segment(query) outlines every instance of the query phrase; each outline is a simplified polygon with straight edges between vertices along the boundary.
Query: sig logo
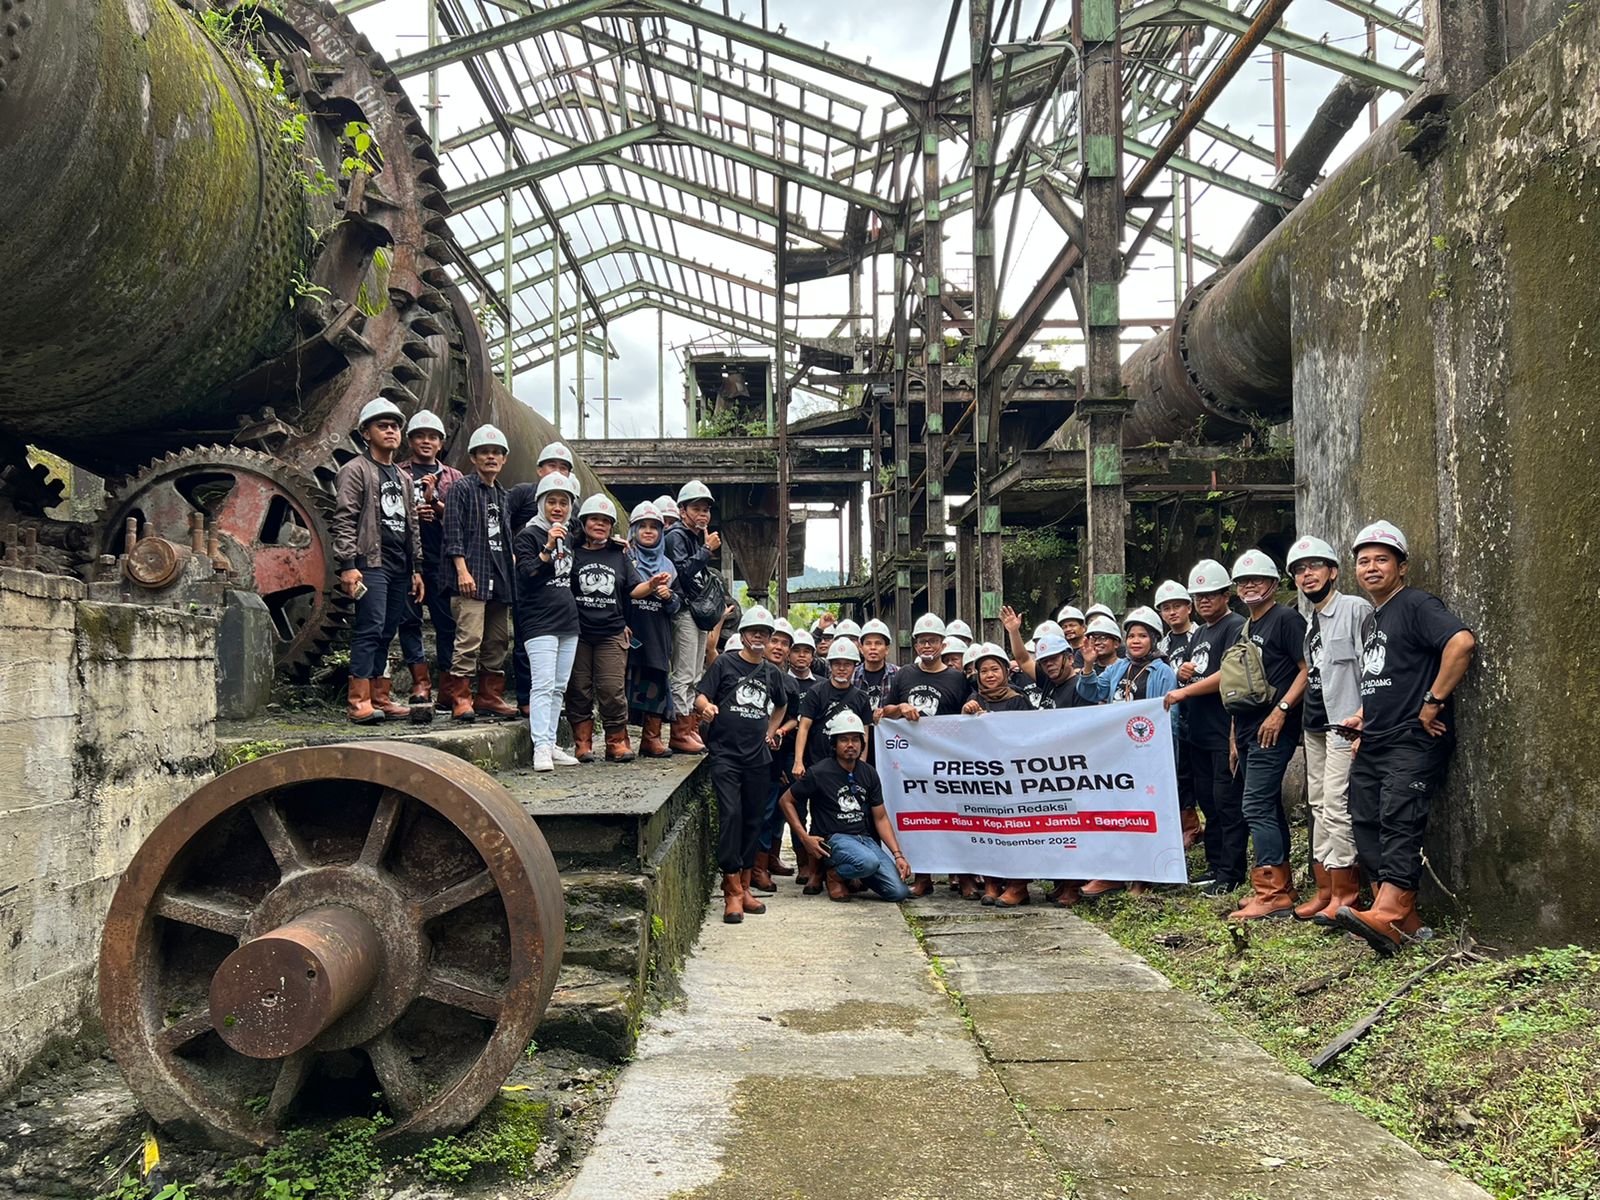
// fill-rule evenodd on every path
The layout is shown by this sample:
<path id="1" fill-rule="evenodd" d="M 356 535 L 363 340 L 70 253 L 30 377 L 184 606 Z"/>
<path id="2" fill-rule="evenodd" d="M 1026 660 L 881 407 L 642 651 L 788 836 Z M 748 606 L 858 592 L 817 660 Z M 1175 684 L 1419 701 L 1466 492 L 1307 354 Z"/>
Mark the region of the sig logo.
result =
<path id="1" fill-rule="evenodd" d="M 1156 731 L 1155 722 L 1148 717 L 1142 716 L 1137 716 L 1130 719 L 1126 725 L 1126 732 L 1131 741 L 1140 745 L 1147 744 L 1154 738 Z"/>
<path id="2" fill-rule="evenodd" d="M 892 735 L 885 739 L 884 744 L 886 750 L 901 750 L 908 749 L 910 744 L 908 739 L 900 735 Z"/>

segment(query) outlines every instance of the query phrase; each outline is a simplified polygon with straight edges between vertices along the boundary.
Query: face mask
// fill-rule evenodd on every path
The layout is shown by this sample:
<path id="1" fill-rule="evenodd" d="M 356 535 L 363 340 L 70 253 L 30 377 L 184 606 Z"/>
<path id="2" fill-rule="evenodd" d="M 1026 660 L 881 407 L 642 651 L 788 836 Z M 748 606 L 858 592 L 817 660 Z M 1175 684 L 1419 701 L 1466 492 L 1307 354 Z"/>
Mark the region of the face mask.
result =
<path id="1" fill-rule="evenodd" d="M 1333 590 L 1334 585 L 1331 579 L 1315 592 L 1305 593 L 1308 599 L 1314 604 L 1320 604 Z"/>

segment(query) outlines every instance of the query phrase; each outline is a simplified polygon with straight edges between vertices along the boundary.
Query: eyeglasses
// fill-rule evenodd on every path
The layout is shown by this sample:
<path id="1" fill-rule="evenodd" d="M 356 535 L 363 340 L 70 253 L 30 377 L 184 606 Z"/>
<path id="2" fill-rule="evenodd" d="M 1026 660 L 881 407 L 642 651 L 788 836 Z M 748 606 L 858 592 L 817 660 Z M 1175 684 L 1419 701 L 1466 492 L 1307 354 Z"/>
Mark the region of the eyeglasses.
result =
<path id="1" fill-rule="evenodd" d="M 1325 568 L 1328 564 L 1312 561 L 1307 561 L 1294 564 L 1289 569 L 1291 576 L 1298 576 L 1318 568 Z"/>
<path id="2" fill-rule="evenodd" d="M 388 419 L 379 419 L 371 422 L 369 427 L 381 431 L 399 431 L 401 427 L 400 422 Z"/>

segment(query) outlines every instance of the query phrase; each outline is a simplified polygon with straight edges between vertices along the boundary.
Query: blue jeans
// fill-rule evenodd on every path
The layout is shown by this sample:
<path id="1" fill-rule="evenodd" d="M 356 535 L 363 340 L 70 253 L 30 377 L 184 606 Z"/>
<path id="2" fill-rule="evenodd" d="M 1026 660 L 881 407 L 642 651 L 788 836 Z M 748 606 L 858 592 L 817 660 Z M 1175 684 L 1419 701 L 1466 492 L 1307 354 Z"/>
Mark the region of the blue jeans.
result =
<path id="1" fill-rule="evenodd" d="M 1297 743 L 1281 738 L 1270 748 L 1261 747 L 1253 734 L 1240 745 L 1244 779 L 1242 808 L 1254 846 L 1256 867 L 1288 863 L 1290 832 L 1282 801 L 1282 781 Z"/>
<path id="2" fill-rule="evenodd" d="M 434 629 L 436 644 L 436 672 L 441 675 L 448 672 L 453 662 L 453 651 L 456 626 L 449 599 L 444 588 L 433 582 L 427 582 L 423 606 L 408 602 L 406 614 L 399 626 L 398 630 L 404 662 L 409 666 L 425 662 L 425 649 L 422 636 L 423 611 L 425 607 Z"/>
<path id="3" fill-rule="evenodd" d="M 841 879 L 863 879 L 872 890 L 885 899 L 900 902 L 908 897 L 909 889 L 901 878 L 891 855 L 880 843 L 865 835 L 835 834 L 825 838 L 829 854 L 825 861 L 827 867 L 838 874 Z"/>
<path id="4" fill-rule="evenodd" d="M 375 679 L 387 676 L 390 645 L 410 604 L 410 574 L 402 567 L 390 569 L 367 569 L 362 571 L 362 580 L 367 590 L 357 603 L 351 637 L 349 676 L 354 679 Z"/>
<path id="5" fill-rule="evenodd" d="M 561 706 L 556 698 L 564 693 L 571 675 L 579 637 L 574 634 L 562 636 L 546 635 L 527 639 L 525 646 L 530 669 L 529 724 L 534 747 L 554 745 Z"/>
<path id="6" fill-rule="evenodd" d="M 780 838 L 787 823 L 778 802 L 788 785 L 783 783 L 775 783 L 770 785 L 764 820 L 759 841 L 760 846 L 764 848 L 769 847 Z"/>

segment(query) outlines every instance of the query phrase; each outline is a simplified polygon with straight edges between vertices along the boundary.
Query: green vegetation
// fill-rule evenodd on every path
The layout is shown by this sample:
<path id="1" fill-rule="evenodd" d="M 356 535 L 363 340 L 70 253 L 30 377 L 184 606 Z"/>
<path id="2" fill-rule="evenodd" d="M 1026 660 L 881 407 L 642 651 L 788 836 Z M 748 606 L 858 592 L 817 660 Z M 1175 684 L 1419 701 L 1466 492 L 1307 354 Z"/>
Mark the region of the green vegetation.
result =
<path id="1" fill-rule="evenodd" d="M 379 1132 L 393 1122 L 381 1113 L 368 1118 L 346 1118 L 326 1128 L 299 1127 L 289 1130 L 279 1144 L 269 1148 L 259 1157 L 236 1164 L 224 1176 L 225 1181 L 262 1200 L 348 1200 L 363 1193 L 369 1184 L 382 1176 L 386 1165 L 375 1144 Z"/>
<path id="2" fill-rule="evenodd" d="M 244 743 L 229 752 L 223 760 L 223 770 L 229 770 L 273 753 L 277 753 L 289 749 L 288 743 L 280 740 L 264 739 Z"/>
<path id="3" fill-rule="evenodd" d="M 95 1200 L 190 1200 L 191 1193 L 189 1185 L 174 1182 L 165 1184 L 158 1189 L 153 1189 L 143 1180 L 131 1172 L 124 1172 L 116 1188 L 95 1197 Z"/>
<path id="4" fill-rule="evenodd" d="M 1065 561 L 1073 552 L 1074 546 L 1053 527 L 1035 528 L 1017 527 L 1005 529 L 1002 546 L 1002 558 L 1005 565 L 1010 566 L 1022 561 Z"/>
<path id="5" fill-rule="evenodd" d="M 472 1128 L 462 1134 L 438 1138 L 412 1155 L 406 1164 L 432 1181 L 456 1182 L 487 1174 L 518 1178 L 528 1175 L 541 1142 L 549 1112 L 547 1102 L 519 1098 L 503 1090 L 501 1095 Z"/>

